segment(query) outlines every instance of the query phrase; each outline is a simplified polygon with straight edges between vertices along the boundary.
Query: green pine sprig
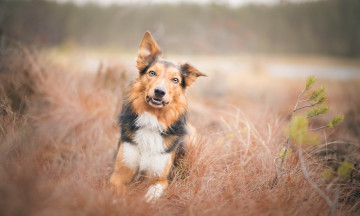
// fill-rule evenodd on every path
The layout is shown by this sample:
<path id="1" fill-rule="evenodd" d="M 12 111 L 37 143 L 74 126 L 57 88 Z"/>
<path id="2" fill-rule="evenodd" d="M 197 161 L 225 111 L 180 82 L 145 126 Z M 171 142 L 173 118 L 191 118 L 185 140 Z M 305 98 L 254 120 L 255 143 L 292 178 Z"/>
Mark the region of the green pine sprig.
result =
<path id="1" fill-rule="evenodd" d="M 342 115 L 339 115 L 333 118 L 327 125 L 327 127 L 331 128 L 335 127 L 343 121 L 344 117 L 344 115 L 340 114 Z"/>
<path id="2" fill-rule="evenodd" d="M 315 83 L 316 79 L 312 74 L 311 76 L 307 77 L 306 82 L 305 92 L 306 91 L 307 91 L 311 88 L 314 83 Z"/>
<path id="3" fill-rule="evenodd" d="M 329 110 L 330 109 L 328 105 L 324 105 L 320 107 L 314 107 L 307 112 L 307 118 L 311 118 L 317 116 L 327 113 Z"/>

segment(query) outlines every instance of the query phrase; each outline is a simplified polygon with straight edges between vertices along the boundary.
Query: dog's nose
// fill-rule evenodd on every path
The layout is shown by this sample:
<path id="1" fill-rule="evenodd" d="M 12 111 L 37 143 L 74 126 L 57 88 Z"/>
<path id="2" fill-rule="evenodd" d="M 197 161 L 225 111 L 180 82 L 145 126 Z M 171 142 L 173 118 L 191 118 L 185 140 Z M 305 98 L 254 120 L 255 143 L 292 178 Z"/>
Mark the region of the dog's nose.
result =
<path id="1" fill-rule="evenodd" d="M 156 97 L 163 97 L 166 93 L 166 89 L 164 87 L 158 86 L 157 86 L 154 91 Z"/>

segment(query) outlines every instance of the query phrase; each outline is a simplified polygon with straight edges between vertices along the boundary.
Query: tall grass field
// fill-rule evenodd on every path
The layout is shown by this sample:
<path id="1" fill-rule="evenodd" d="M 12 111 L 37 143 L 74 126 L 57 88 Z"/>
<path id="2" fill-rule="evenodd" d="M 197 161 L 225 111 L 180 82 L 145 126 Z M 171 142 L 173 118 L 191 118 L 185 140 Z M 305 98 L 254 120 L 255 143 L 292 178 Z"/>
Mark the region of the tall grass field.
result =
<path id="1" fill-rule="evenodd" d="M 286 170 L 272 187 L 282 149 L 286 146 L 287 128 L 296 98 L 305 85 L 305 76 L 298 74 L 286 76 L 273 72 L 286 70 L 275 66 L 289 64 L 295 67 L 307 63 L 315 67 L 351 64 L 355 67 L 360 66 L 354 61 L 321 57 L 227 56 L 182 56 L 206 74 L 208 78 L 200 78 L 187 92 L 189 104 L 189 122 L 195 126 L 199 137 L 194 144 L 188 147 L 186 155 L 177 167 L 173 168 L 169 187 L 156 202 L 146 203 L 144 197 L 148 185 L 146 181 L 134 182 L 124 196 L 117 195 L 110 188 L 108 182 L 113 169 L 120 129 L 117 123 L 117 117 L 132 81 L 136 78 L 135 58 L 137 54 L 127 56 L 83 53 L 66 53 L 48 50 L 36 50 L 19 44 L 1 51 L 0 62 L 0 215 L 222 215 L 329 215 L 331 210 L 325 201 L 308 182 L 300 168 L 297 152 L 302 149 L 308 173 L 313 182 L 333 200 L 339 187 L 335 215 L 360 215 L 360 78 L 330 78 L 321 75 L 314 86 L 325 85 L 328 90 L 328 103 L 331 108 L 329 113 L 312 121 L 310 126 L 314 128 L 325 124 L 335 115 L 341 113 L 346 117 L 338 127 L 316 132 L 320 139 L 320 144 L 302 146 L 292 143 L 284 166 Z M 337 170 L 345 160 L 353 165 L 347 178 L 339 178 L 335 181 Z M 178 56 L 170 56 L 170 60 L 183 60 Z M 333 172 L 333 177 L 324 174 L 325 170 Z"/>

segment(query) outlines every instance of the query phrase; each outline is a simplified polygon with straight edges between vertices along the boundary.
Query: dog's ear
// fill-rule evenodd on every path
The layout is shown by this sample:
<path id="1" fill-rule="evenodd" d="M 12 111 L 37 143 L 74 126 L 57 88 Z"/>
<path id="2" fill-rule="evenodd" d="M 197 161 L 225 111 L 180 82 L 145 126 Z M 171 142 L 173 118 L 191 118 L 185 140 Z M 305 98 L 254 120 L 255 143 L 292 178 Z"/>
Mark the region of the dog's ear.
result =
<path id="1" fill-rule="evenodd" d="M 137 67 L 140 72 L 142 72 L 150 63 L 156 59 L 156 58 L 161 56 L 161 51 L 159 47 L 151 35 L 150 32 L 146 31 L 144 36 L 142 40 L 140 45 L 138 57 L 136 63 L 137 61 Z"/>
<path id="2" fill-rule="evenodd" d="M 202 73 L 194 67 L 191 65 L 186 63 L 181 65 L 182 82 L 181 84 L 183 88 L 186 88 L 192 85 L 192 83 L 198 78 L 196 77 L 202 76 L 206 76 L 206 75 Z"/>

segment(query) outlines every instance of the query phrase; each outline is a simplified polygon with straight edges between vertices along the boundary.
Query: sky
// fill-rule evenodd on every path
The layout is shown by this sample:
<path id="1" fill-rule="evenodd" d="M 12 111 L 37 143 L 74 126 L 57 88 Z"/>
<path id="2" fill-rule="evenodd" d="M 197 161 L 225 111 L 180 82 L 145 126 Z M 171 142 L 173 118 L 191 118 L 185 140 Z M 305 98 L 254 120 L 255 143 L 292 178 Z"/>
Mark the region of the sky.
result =
<path id="1" fill-rule="evenodd" d="M 80 4 L 89 3 L 87 2 L 97 3 L 101 5 L 109 5 L 113 3 L 120 4 L 152 4 L 167 3 L 171 3 L 175 4 L 184 2 L 191 3 L 205 4 L 208 3 L 216 3 L 227 4 L 231 6 L 241 6 L 247 4 L 253 3 L 262 4 L 273 4 L 277 3 L 282 0 L 57 0 L 55 1 L 62 2 L 74 2 Z M 306 1 L 310 1 L 308 0 L 284 0 L 283 1 L 297 2 Z"/>

